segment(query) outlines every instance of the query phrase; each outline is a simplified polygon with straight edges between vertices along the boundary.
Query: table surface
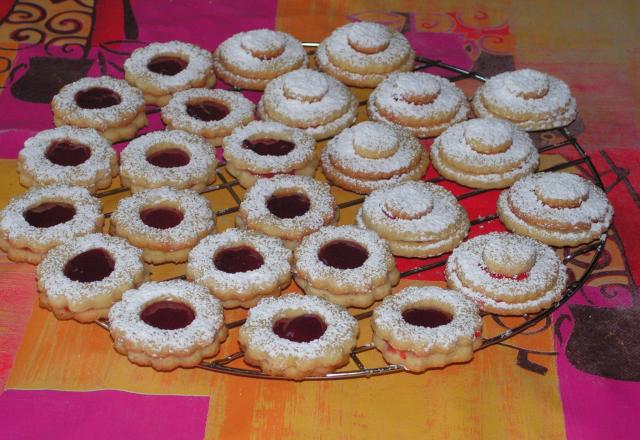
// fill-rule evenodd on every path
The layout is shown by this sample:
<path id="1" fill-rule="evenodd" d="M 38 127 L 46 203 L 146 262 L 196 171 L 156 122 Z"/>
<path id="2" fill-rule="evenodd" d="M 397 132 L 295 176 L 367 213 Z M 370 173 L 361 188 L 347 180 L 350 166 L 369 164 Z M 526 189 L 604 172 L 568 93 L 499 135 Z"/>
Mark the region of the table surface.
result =
<path id="1" fill-rule="evenodd" d="M 606 248 L 588 284 L 553 316 L 506 343 L 477 352 L 472 362 L 422 374 L 401 373 L 364 379 L 310 382 L 251 379 L 190 368 L 164 373 L 133 365 L 113 350 L 109 334 L 96 325 L 60 321 L 38 306 L 33 266 L 12 263 L 0 252 L 0 425 L 9 438 L 151 438 L 329 438 L 360 439 L 393 438 L 639 438 L 640 429 L 634 419 L 640 399 L 640 329 L 640 310 L 636 284 L 640 258 L 635 232 L 640 206 L 638 171 L 640 167 L 640 48 L 640 5 L 622 0 L 574 2 L 493 2 L 482 7 L 473 2 L 351 1 L 265 1 L 211 2 L 203 0 L 164 2 L 149 0 L 82 0 L 52 1 L 0 1 L 0 207 L 25 190 L 19 185 L 14 161 L 26 138 L 53 125 L 48 99 L 52 95 L 47 77 L 122 75 L 122 64 L 132 50 L 149 42 L 181 39 L 211 50 L 235 32 L 264 27 L 287 31 L 303 41 L 319 41 L 341 24 L 361 20 L 382 22 L 405 33 L 418 54 L 490 76 L 512 68 L 531 67 L 556 75 L 569 83 L 578 103 L 579 117 L 568 129 L 592 157 L 616 211 Z M 496 191 L 466 203 L 472 219 L 493 209 Z M 442 270 L 436 269 L 405 278 L 397 289 L 409 284 L 442 284 Z M 538 146 L 553 144 L 563 137 L 557 131 L 532 135 Z M 236 204 L 228 192 L 210 194 L 217 210 Z M 154 278 L 162 279 L 182 273 L 184 265 L 154 269 Z M 486 319 L 487 331 L 495 333 L 519 321 Z M 573 157 L 569 148 L 545 157 L 544 164 L 551 165 Z M 477 227 L 472 234 L 503 229 L 497 220 Z M 341 224 L 351 223 L 355 207 L 341 211 Z M 218 231 L 232 225 L 233 214 L 219 218 Z M 588 255 L 568 267 L 579 276 Z M 401 271 L 422 263 L 398 258 Z M 243 311 L 226 312 L 226 322 L 243 317 Z M 355 196 L 334 188 L 338 200 L 349 200 Z M 373 352 L 362 356 L 370 364 L 381 363 Z M 112 209 L 118 197 L 106 197 L 105 212 Z M 148 129 L 163 128 L 156 113 Z M 222 349 L 225 355 L 236 349 L 233 340 Z M 364 325 L 360 343 L 371 337 Z M 245 93 L 254 101 L 260 95 Z M 572 171 L 587 172 L 580 165 Z M 462 188 L 447 184 L 454 192 Z M 463 85 L 468 93 L 474 85 Z"/>

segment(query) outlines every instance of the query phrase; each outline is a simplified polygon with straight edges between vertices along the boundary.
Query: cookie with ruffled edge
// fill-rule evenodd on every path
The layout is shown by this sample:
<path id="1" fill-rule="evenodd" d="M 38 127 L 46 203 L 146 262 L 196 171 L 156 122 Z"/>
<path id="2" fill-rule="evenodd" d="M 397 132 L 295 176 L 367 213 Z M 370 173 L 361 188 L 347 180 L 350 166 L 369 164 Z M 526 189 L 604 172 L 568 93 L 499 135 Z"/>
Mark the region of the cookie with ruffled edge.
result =
<path id="1" fill-rule="evenodd" d="M 359 331 L 358 323 L 346 310 L 321 298 L 294 294 L 288 294 L 278 298 L 266 298 L 261 300 L 256 307 L 250 309 L 246 321 L 240 329 L 238 341 L 244 352 L 244 360 L 249 364 L 258 367 L 267 374 L 274 376 L 282 376 L 297 380 L 313 376 L 323 376 L 348 363 L 350 354 L 355 346 Z"/>
<path id="2" fill-rule="evenodd" d="M 55 126 L 71 125 L 81 128 L 93 128 L 112 143 L 133 138 L 138 130 L 147 125 L 147 119 L 144 108 L 145 102 L 141 91 L 129 85 L 126 81 L 106 76 L 92 78 L 84 78 L 64 86 L 53 98 L 51 102 Z"/>
<path id="3" fill-rule="evenodd" d="M 143 366 L 151 366 L 158 371 L 169 371 L 181 367 L 185 368 L 197 366 L 203 359 L 212 357 L 219 351 L 220 345 L 227 337 L 228 332 L 224 322 L 223 310 L 219 301 L 209 294 L 206 288 L 183 280 L 143 283 L 139 288 L 125 292 L 121 301 L 114 304 L 109 313 L 109 327 L 116 351 L 128 357 L 130 362 Z"/>
<path id="4" fill-rule="evenodd" d="M 474 303 L 458 292 L 431 286 L 425 287 L 412 286 L 384 299 L 381 305 L 374 310 L 371 322 L 374 333 L 373 342 L 387 363 L 402 366 L 411 372 L 421 372 L 431 368 L 440 368 L 452 363 L 463 363 L 471 360 L 475 349 L 479 348 L 482 342 L 482 320 Z"/>
<path id="5" fill-rule="evenodd" d="M 100 231 L 104 221 L 100 200 L 92 196 L 86 188 L 59 185 L 54 185 L 41 188 L 31 188 L 25 193 L 12 199 L 6 207 L 0 211 L 0 249 L 7 253 L 11 261 L 38 264 L 48 250 L 74 237 Z"/>
<path id="6" fill-rule="evenodd" d="M 37 268 L 36 274 L 40 305 L 53 312 L 57 319 L 72 319 L 85 323 L 107 317 L 111 306 L 120 299 L 125 291 L 136 287 L 142 283 L 145 277 L 145 271 L 142 259 L 142 250 L 131 246 L 126 240 L 102 234 L 90 234 L 80 237 L 76 237 L 54 248 L 47 253 Z"/>
<path id="7" fill-rule="evenodd" d="M 276 296 L 290 284 L 292 252 L 284 246 L 280 239 L 255 232 L 230 228 L 219 234 L 212 234 L 200 241 L 190 252 L 186 272 L 187 279 L 208 288 L 210 292 L 222 302 L 223 307 L 228 308 L 242 307 L 246 308 L 255 306 L 260 298 L 267 296 Z"/>

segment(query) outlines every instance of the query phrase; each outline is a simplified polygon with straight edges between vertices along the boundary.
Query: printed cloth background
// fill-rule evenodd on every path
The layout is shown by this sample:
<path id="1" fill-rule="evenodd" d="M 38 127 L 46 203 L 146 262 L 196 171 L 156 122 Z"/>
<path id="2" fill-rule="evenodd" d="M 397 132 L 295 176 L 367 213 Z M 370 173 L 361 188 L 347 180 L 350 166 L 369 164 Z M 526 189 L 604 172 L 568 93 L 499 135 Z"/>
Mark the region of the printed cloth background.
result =
<path id="1" fill-rule="evenodd" d="M 33 266 L 11 263 L 0 253 L 0 391 L 0 424 L 4 438 L 158 438 L 333 438 L 356 439 L 399 438 L 639 438 L 640 428 L 635 421 L 640 395 L 640 308 L 636 282 L 640 261 L 636 228 L 640 207 L 640 141 L 639 6 L 623 0 L 570 2 L 495 2 L 479 6 L 474 2 L 350 1 L 260 1 L 48 0 L 1 0 L 0 9 L 0 207 L 25 189 L 19 186 L 14 161 L 26 138 L 53 125 L 49 101 L 61 86 L 82 77 L 104 74 L 122 77 L 122 64 L 133 49 L 154 41 L 181 39 L 211 50 L 235 32 L 264 27 L 287 31 L 303 41 L 320 41 L 335 27 L 356 20 L 378 21 L 403 31 L 419 54 L 489 75 L 519 67 L 535 67 L 568 81 L 578 101 L 580 117 L 569 129 L 591 156 L 617 212 L 607 246 L 589 283 L 549 319 L 506 343 L 478 352 L 472 362 L 418 375 L 403 373 L 365 379 L 299 383 L 241 378 L 194 369 L 162 373 L 132 365 L 112 349 L 110 337 L 98 326 L 59 321 L 37 305 Z M 495 193 L 465 206 L 473 217 L 495 201 Z M 437 270 L 419 274 L 403 284 L 442 281 L 442 272 Z M 534 137 L 540 145 L 555 142 L 552 133 Z M 578 274 L 587 260 L 577 259 L 569 267 Z M 495 320 L 493 331 L 515 324 L 507 320 Z M 398 260 L 401 271 L 417 264 L 409 260 Z M 163 128 L 157 116 L 146 130 Z M 491 221 L 483 232 L 501 227 Z"/>

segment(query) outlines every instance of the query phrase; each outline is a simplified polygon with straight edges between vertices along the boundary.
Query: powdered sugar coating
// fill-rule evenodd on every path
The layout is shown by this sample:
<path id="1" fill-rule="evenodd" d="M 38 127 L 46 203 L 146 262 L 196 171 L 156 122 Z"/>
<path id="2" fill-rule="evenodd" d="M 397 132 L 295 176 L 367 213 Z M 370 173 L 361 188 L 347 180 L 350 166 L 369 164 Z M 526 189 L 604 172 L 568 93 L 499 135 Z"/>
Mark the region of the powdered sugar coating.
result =
<path id="1" fill-rule="evenodd" d="M 358 22 L 357 24 L 345 25 L 344 29 L 347 33 L 347 37 L 350 44 L 357 47 L 361 47 L 370 50 L 381 47 L 385 47 L 390 43 L 392 36 L 390 29 L 377 23 L 369 22 Z"/>
<path id="2" fill-rule="evenodd" d="M 282 85 L 284 95 L 290 99 L 305 101 L 316 101 L 322 99 L 329 91 L 330 84 L 327 76 L 317 71 L 307 69 L 303 69 L 288 74 L 286 79 Z"/>
<path id="3" fill-rule="evenodd" d="M 544 173 L 540 178 L 536 179 L 534 191 L 540 198 L 561 201 L 585 200 L 589 196 L 590 188 L 590 184 L 584 179 L 577 175 L 569 173 Z"/>
<path id="4" fill-rule="evenodd" d="M 487 147 L 492 147 L 496 149 L 488 153 L 500 153 L 503 145 L 511 145 L 513 142 L 514 134 L 519 131 L 515 126 L 505 121 L 493 119 L 472 119 L 459 124 L 464 126 L 464 139 L 470 146 L 473 150 L 477 151 L 475 143 L 479 143 Z"/>
<path id="5" fill-rule="evenodd" d="M 398 150 L 399 140 L 394 130 L 389 130 L 388 126 L 384 124 L 380 124 L 370 121 L 365 121 L 358 124 L 354 128 L 353 145 L 361 156 L 371 158 L 388 157 Z"/>
<path id="6" fill-rule="evenodd" d="M 549 76 L 541 72 L 531 69 L 522 69 L 511 72 L 513 73 L 505 78 L 505 86 L 509 92 L 520 97 L 533 95 L 538 96 L 545 96 L 549 90 L 550 84 Z"/>
<path id="7" fill-rule="evenodd" d="M 421 217 L 433 211 L 434 197 L 428 187 L 418 182 L 410 182 L 408 183 L 399 185 L 391 188 L 387 191 L 385 200 L 382 209 L 387 216 L 393 216 L 393 213 L 401 214 L 402 217 L 416 218 Z"/>

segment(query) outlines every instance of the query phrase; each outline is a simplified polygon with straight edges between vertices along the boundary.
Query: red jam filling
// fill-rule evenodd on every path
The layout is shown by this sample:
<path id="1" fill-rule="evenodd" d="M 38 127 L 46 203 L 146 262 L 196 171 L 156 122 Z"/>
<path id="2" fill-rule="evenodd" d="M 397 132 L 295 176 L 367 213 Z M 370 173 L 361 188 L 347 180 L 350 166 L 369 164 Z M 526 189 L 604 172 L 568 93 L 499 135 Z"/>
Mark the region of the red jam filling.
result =
<path id="1" fill-rule="evenodd" d="M 273 332 L 280 337 L 295 342 L 310 342 L 319 338 L 325 333 L 327 326 L 320 316 L 313 314 L 305 314 L 292 318 L 283 318 L 276 321 L 273 326 Z"/>
<path id="2" fill-rule="evenodd" d="M 75 207 L 66 203 L 50 202 L 46 202 L 30 208 L 23 213 L 23 216 L 29 225 L 39 228 L 46 228 L 67 222 L 75 216 L 76 212 Z"/>
<path id="3" fill-rule="evenodd" d="M 223 249 L 216 253 L 213 260 L 217 269 L 227 273 L 232 273 L 245 272 L 258 269 L 263 265 L 264 260 L 261 254 L 251 247 L 247 246 L 238 246 L 234 247 Z"/>
<path id="4" fill-rule="evenodd" d="M 164 330 L 175 330 L 187 327 L 195 318 L 195 313 L 190 307 L 180 302 L 175 301 L 163 300 L 151 304 L 144 308 L 140 315 L 140 319 L 150 326 Z"/>
<path id="5" fill-rule="evenodd" d="M 184 214 L 177 209 L 168 207 L 153 207 L 151 208 L 147 208 L 140 211 L 140 218 L 145 225 L 159 229 L 167 229 L 172 228 L 180 224 L 184 218 Z"/>
<path id="6" fill-rule="evenodd" d="M 75 101 L 78 106 L 84 109 L 98 109 L 105 108 L 120 104 L 121 98 L 116 92 L 110 89 L 101 87 L 95 87 L 77 92 L 75 96 Z"/>
<path id="7" fill-rule="evenodd" d="M 430 308 L 411 308 L 402 312 L 402 316 L 405 321 L 412 325 L 429 328 L 435 328 L 450 323 L 453 318 L 450 314 L 441 310 Z"/>
<path id="8" fill-rule="evenodd" d="M 286 140 L 270 139 L 259 139 L 253 140 L 245 139 L 242 143 L 243 147 L 252 151 L 261 156 L 283 156 L 287 154 L 295 148 L 295 144 Z"/>
<path id="9" fill-rule="evenodd" d="M 296 194 L 276 195 L 272 195 L 266 202 L 267 209 L 274 215 L 279 218 L 285 219 L 298 217 L 307 213 L 310 207 L 310 200 L 306 195 L 297 193 Z"/>
<path id="10" fill-rule="evenodd" d="M 515 276 L 509 276 L 501 274 L 491 272 L 487 271 L 491 278 L 496 279 L 509 279 L 517 281 L 521 281 L 526 279 L 530 276 L 528 272 L 521 273 Z"/>
<path id="11" fill-rule="evenodd" d="M 320 250 L 318 254 L 319 259 L 325 264 L 332 267 L 340 269 L 353 269 L 361 266 L 367 259 L 369 255 L 367 250 L 362 246 L 355 242 L 344 240 L 335 240 L 323 246 Z"/>
<path id="12" fill-rule="evenodd" d="M 190 157 L 188 153 L 179 148 L 165 148 L 148 155 L 145 159 L 152 165 L 163 168 L 173 168 L 187 165 L 190 161 Z"/>
<path id="13" fill-rule="evenodd" d="M 85 283 L 90 282 L 99 281 L 109 276 L 114 271 L 114 260 L 107 250 L 100 248 L 95 248 L 84 252 L 75 256 L 66 263 L 63 270 L 64 275 L 71 280 Z"/>
<path id="14" fill-rule="evenodd" d="M 203 101 L 205 102 L 190 103 L 186 105 L 187 114 L 192 117 L 206 122 L 215 121 L 219 121 L 228 115 L 230 111 L 224 104 L 214 101 Z"/>
<path id="15" fill-rule="evenodd" d="M 186 61 L 177 57 L 167 56 L 159 56 L 152 59 L 147 65 L 147 69 L 155 73 L 167 76 L 173 76 L 185 69 L 188 64 Z"/>
<path id="16" fill-rule="evenodd" d="M 88 160 L 91 156 L 91 150 L 88 146 L 74 143 L 68 140 L 59 140 L 51 143 L 44 153 L 46 158 L 54 164 L 62 166 L 76 166 L 81 164 Z"/>

